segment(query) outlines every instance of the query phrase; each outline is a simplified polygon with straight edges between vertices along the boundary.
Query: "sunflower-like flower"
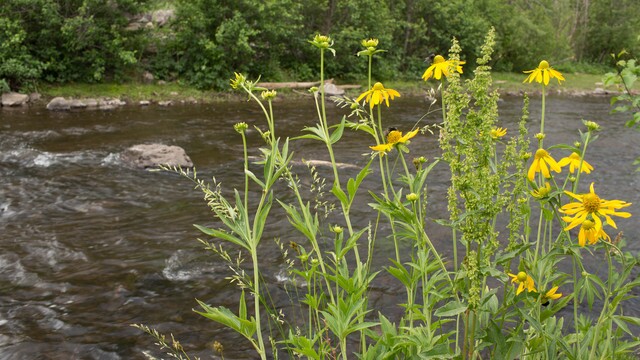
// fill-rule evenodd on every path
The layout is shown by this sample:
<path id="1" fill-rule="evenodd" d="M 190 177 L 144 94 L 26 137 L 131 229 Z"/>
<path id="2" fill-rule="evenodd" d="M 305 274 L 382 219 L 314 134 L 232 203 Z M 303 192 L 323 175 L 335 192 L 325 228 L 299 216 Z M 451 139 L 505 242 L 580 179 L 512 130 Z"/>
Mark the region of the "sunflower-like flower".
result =
<path id="1" fill-rule="evenodd" d="M 536 292 L 534 281 L 531 276 L 530 276 L 523 271 L 521 271 L 516 275 L 509 273 L 507 274 L 512 278 L 511 282 L 519 285 L 516 291 L 516 295 L 518 295 L 525 290 L 526 287 L 528 292 Z"/>
<path id="2" fill-rule="evenodd" d="M 534 160 L 529 169 L 528 174 L 528 179 L 533 181 L 537 172 L 541 172 L 545 178 L 550 178 L 550 170 L 560 173 L 561 168 L 558 164 L 550 155 L 546 150 L 540 148 L 535 152 Z"/>
<path id="3" fill-rule="evenodd" d="M 549 182 L 545 182 L 543 186 L 540 187 L 536 190 L 531 191 L 532 196 L 537 199 L 543 199 L 547 197 L 551 191 L 551 186 Z"/>
<path id="4" fill-rule="evenodd" d="M 396 90 L 390 89 L 385 88 L 382 83 L 376 82 L 371 89 L 361 94 L 356 100 L 356 102 L 360 102 L 365 97 L 365 101 L 369 103 L 372 109 L 375 105 L 381 104 L 384 100 L 389 107 L 389 99 L 393 100 L 395 96 L 400 97 L 400 94 Z"/>
<path id="5" fill-rule="evenodd" d="M 370 146 L 371 149 L 380 153 L 380 155 L 383 155 L 390 151 L 397 144 L 405 144 L 418 133 L 419 129 L 416 129 L 412 131 L 403 136 L 401 131 L 396 130 L 392 130 L 388 132 L 387 139 L 387 143 L 374 146 Z"/>
<path id="6" fill-rule="evenodd" d="M 445 60 L 443 56 L 439 55 L 434 57 L 431 67 L 430 65 L 423 74 L 422 79 L 426 81 L 433 76 L 436 80 L 440 80 L 442 76 L 449 77 L 449 68 L 452 67 L 459 73 L 463 73 L 462 65 L 466 63 L 465 61 L 453 60 Z"/>
<path id="7" fill-rule="evenodd" d="M 549 64 L 546 60 L 542 60 L 537 68 L 532 70 L 524 71 L 525 74 L 531 74 L 522 82 L 533 82 L 534 80 L 539 83 L 543 83 L 545 86 L 548 85 L 550 78 L 557 78 L 559 85 L 565 79 L 561 73 L 551 68 Z"/>
<path id="8" fill-rule="evenodd" d="M 590 192 L 585 194 L 580 195 L 567 191 L 564 193 L 579 201 L 566 204 L 560 208 L 560 212 L 566 214 L 562 219 L 569 224 L 564 229 L 569 230 L 585 222 L 590 215 L 596 229 L 602 229 L 602 223 L 601 216 L 605 218 L 606 223 L 616 229 L 617 227 L 611 216 L 616 216 L 624 218 L 628 218 L 632 215 L 627 212 L 617 212 L 615 211 L 629 206 L 632 204 L 619 200 L 605 200 L 600 198 L 594 191 L 594 183 L 590 184 Z"/>
<path id="9" fill-rule="evenodd" d="M 496 139 L 504 137 L 506 135 L 507 131 L 505 128 L 497 127 L 499 128 L 495 128 L 491 129 L 490 134 L 490 136 L 494 139 Z"/>
<path id="10" fill-rule="evenodd" d="M 594 244 L 600 239 L 611 241 L 610 237 L 606 234 L 602 228 L 602 224 L 600 222 L 599 226 L 596 222 L 586 219 L 581 225 L 578 237 L 578 242 L 580 246 L 584 247 L 588 239 L 590 245 Z"/>
<path id="11" fill-rule="evenodd" d="M 555 286 L 545 293 L 542 297 L 542 305 L 544 306 L 548 305 L 550 300 L 556 300 L 562 297 L 562 293 L 557 293 L 556 291 L 558 290 L 558 286 Z"/>
<path id="12" fill-rule="evenodd" d="M 558 164 L 560 167 L 564 167 L 568 165 L 570 166 L 570 173 L 574 173 L 580 167 L 581 159 L 580 155 L 576 152 L 574 152 L 570 155 L 560 160 Z M 591 165 L 586 161 L 582 161 L 582 165 L 581 172 L 589 174 L 593 170 L 593 166 Z"/>

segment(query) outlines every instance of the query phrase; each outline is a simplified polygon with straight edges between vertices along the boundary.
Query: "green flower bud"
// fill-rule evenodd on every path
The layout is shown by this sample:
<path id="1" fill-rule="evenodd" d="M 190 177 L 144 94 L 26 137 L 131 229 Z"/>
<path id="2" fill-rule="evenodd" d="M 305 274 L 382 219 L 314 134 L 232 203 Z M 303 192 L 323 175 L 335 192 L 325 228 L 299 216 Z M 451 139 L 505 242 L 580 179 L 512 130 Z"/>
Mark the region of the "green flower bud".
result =
<path id="1" fill-rule="evenodd" d="M 341 226 L 337 225 L 336 225 L 331 228 L 331 231 L 337 234 L 341 234 L 343 232 L 343 228 Z"/>
<path id="2" fill-rule="evenodd" d="M 406 199 L 411 202 L 418 200 L 418 195 L 414 193 L 411 193 L 406 195 Z"/>
<path id="3" fill-rule="evenodd" d="M 246 133 L 244 132 L 248 129 L 248 125 L 244 122 L 238 122 L 240 123 L 236 123 L 234 126 L 235 131 L 241 134 Z"/>
<path id="4" fill-rule="evenodd" d="M 589 131 L 593 132 L 598 131 L 601 129 L 599 125 L 596 122 L 592 121 L 583 121 L 583 122 Z"/>
<path id="5" fill-rule="evenodd" d="M 535 138 L 539 140 L 542 140 L 547 136 L 543 133 L 537 133 L 535 136 Z"/>
<path id="6" fill-rule="evenodd" d="M 275 98 L 277 94 L 277 91 L 275 90 L 266 90 L 268 91 L 264 91 L 261 93 L 261 97 L 265 100 L 269 101 Z"/>

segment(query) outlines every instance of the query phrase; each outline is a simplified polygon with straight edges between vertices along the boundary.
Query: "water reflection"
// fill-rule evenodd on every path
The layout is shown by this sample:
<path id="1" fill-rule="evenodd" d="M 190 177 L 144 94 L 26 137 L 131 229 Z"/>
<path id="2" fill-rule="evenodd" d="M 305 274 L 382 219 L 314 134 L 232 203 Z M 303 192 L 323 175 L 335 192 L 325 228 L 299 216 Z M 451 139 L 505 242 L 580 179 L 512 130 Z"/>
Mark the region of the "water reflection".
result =
<path id="1" fill-rule="evenodd" d="M 227 189 L 240 186 L 242 142 L 231 126 L 240 121 L 266 128 L 259 109 L 238 104 L 219 104 L 161 109 L 128 107 L 110 112 L 91 111 L 54 113 L 41 109 L 2 110 L 0 128 L 0 228 L 0 357 L 11 359 L 141 359 L 144 349 L 156 353 L 152 340 L 128 325 L 143 322 L 163 332 L 172 333 L 194 354 L 207 358 L 213 353 L 206 347 L 215 339 L 226 345 L 227 358 L 255 358 L 251 348 L 229 331 L 192 313 L 196 299 L 233 308 L 240 293 L 228 283 L 229 269 L 213 255 L 205 253 L 195 239 L 201 235 L 191 224 L 215 224 L 202 198 L 187 180 L 175 175 L 131 170 L 119 163 L 118 153 L 133 144 L 157 142 L 184 147 L 203 178 L 215 177 Z M 546 144 L 577 141 L 581 118 L 598 121 L 604 129 L 589 151 L 589 161 L 597 170 L 582 179 L 585 187 L 593 180 L 604 197 L 632 202 L 630 219 L 617 220 L 619 228 L 624 230 L 633 251 L 639 250 L 636 216 L 640 216 L 640 178 L 631 163 L 640 152 L 639 135 L 625 128 L 623 115 L 610 116 L 607 98 L 549 98 Z M 299 129 L 316 122 L 312 100 L 276 102 L 275 111 L 277 132 L 281 136 L 299 136 Z M 279 248 L 266 239 L 260 250 L 270 291 L 280 308 L 291 309 L 286 276 Z M 421 98 L 402 98 L 395 101 L 392 109 L 384 109 L 385 122 L 402 130 L 411 128 L 420 118 L 422 124 L 435 123 L 438 112 L 425 117 L 429 104 Z M 346 164 L 343 177 L 353 177 L 365 163 L 370 141 L 362 134 L 348 132 L 336 149 L 337 161 Z M 322 145 L 309 141 L 296 141 L 290 145 L 295 154 L 294 171 L 301 175 L 302 184 L 309 184 L 309 170 L 301 159 L 318 159 L 317 170 L 322 176 L 330 176 L 330 169 L 321 163 L 328 160 Z M 383 271 L 373 288 L 371 304 L 393 316 L 402 312 L 396 305 L 404 300 L 395 296 L 402 288 Z M 430 219 L 446 216 L 447 167 L 437 166 L 430 176 Z M 513 129 L 520 116 L 521 98 L 506 98 L 501 104 L 501 126 Z M 277 237 L 286 243 L 301 238 L 290 229 L 284 216 L 278 216 L 268 226 L 265 239 Z M 438 157 L 439 152 L 435 136 L 414 137 L 411 147 L 414 156 Z M 357 226 L 365 226 L 371 217 L 366 193 L 359 195 L 352 214 Z M 430 222 L 431 238 L 447 257 L 451 252 L 448 231 Z M 384 266 L 392 246 L 380 240 L 375 263 Z M 258 156 L 259 133 L 253 129 L 248 135 L 252 156 Z M 537 127 L 539 99 L 532 99 L 532 126 Z M 379 192 L 375 176 L 368 177 L 364 186 Z M 627 313 L 639 315 L 637 301 L 627 306 Z M 331 118 L 337 120 L 343 111 L 330 106 Z M 286 183 L 277 186 L 286 191 Z"/>

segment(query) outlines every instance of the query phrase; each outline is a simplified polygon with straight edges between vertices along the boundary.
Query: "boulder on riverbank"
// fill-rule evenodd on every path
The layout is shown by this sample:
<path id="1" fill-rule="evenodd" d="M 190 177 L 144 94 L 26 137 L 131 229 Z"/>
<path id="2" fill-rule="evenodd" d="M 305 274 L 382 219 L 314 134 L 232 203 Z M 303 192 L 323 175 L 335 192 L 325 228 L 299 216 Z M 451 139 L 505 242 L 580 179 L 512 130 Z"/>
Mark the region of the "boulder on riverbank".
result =
<path id="1" fill-rule="evenodd" d="M 55 111 L 65 111 L 70 110 L 71 106 L 71 102 L 62 97 L 55 97 L 48 103 L 46 107 L 48 110 Z"/>
<path id="2" fill-rule="evenodd" d="M 120 157 L 123 162 L 129 166 L 142 169 L 154 168 L 160 165 L 171 166 L 178 166 L 184 168 L 189 168 L 193 167 L 193 163 L 185 151 L 185 150 L 178 146 L 171 146 L 160 144 L 139 144 L 131 147 L 122 152 Z"/>
<path id="3" fill-rule="evenodd" d="M 22 94 L 13 92 L 9 92 L 11 93 L 6 93 L 2 94 L 1 100 L 2 106 L 20 106 L 24 105 L 28 102 L 29 98 L 29 95 Z"/>

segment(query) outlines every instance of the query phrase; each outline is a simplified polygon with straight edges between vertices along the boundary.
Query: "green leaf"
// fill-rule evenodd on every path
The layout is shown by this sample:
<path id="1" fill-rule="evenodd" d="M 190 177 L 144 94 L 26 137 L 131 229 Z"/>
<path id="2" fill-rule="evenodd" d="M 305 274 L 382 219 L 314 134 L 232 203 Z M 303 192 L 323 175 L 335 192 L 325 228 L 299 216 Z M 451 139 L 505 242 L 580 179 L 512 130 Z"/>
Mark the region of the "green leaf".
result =
<path id="1" fill-rule="evenodd" d="M 331 144 L 334 144 L 340 140 L 343 134 L 344 129 L 346 120 L 346 116 L 345 118 L 344 115 L 340 123 L 334 131 L 330 136 L 330 140 Z"/>
<path id="2" fill-rule="evenodd" d="M 435 310 L 434 315 L 441 317 L 455 316 L 467 310 L 468 306 L 458 301 L 452 301 L 441 307 Z"/>
<path id="3" fill-rule="evenodd" d="M 250 248 L 246 242 L 232 235 L 220 230 L 209 228 L 195 224 L 194 225 L 197 229 L 206 234 L 233 243 L 242 247 L 246 249 L 246 250 L 250 250 Z"/>

